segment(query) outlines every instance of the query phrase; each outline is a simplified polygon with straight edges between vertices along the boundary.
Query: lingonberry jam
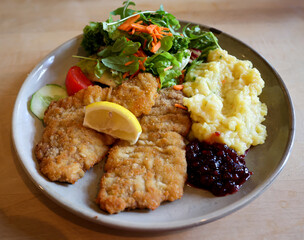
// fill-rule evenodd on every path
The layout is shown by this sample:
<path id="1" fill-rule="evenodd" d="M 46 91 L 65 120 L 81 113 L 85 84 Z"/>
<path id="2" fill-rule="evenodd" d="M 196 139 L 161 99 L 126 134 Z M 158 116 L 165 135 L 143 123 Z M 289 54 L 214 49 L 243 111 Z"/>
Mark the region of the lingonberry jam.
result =
<path id="1" fill-rule="evenodd" d="M 187 180 L 190 185 L 211 191 L 216 196 L 223 196 L 234 193 L 239 190 L 240 186 L 248 179 L 252 173 L 247 169 L 244 159 L 246 155 L 238 155 L 234 150 L 223 144 L 217 143 L 210 144 L 206 142 L 200 142 L 196 140 L 189 143 L 186 147 L 187 170 L 188 178 Z"/>

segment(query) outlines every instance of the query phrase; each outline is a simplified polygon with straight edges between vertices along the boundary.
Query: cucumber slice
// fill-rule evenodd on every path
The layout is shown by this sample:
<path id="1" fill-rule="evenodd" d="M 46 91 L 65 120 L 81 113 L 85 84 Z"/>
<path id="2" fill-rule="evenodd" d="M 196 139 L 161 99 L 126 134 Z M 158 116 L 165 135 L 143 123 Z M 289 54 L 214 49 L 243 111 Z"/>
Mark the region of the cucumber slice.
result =
<path id="1" fill-rule="evenodd" d="M 33 94 L 32 98 L 30 102 L 30 109 L 34 115 L 40 119 L 41 120 L 43 120 L 44 114 L 44 113 L 52 101 L 56 101 L 60 99 L 64 98 L 68 96 L 66 90 L 62 86 L 55 84 L 47 84 L 47 85 L 41 88 Z"/>

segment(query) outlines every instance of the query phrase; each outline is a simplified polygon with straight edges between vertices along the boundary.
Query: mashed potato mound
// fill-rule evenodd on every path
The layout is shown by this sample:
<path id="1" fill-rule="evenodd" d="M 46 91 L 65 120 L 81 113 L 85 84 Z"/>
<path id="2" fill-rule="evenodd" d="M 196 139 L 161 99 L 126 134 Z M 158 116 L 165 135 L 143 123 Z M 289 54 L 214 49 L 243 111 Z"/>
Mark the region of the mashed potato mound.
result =
<path id="1" fill-rule="evenodd" d="M 238 152 L 238 154 L 244 154 L 247 149 L 252 145 L 263 144 L 267 135 L 265 126 L 260 123 L 264 121 L 267 111 L 267 106 L 263 103 L 261 103 L 258 96 L 260 95 L 264 86 L 264 82 L 258 70 L 252 67 L 252 63 L 248 61 L 239 60 L 235 57 L 228 54 L 226 50 L 219 49 L 210 52 L 208 56 L 207 63 L 202 63 L 195 66 L 187 75 L 183 91 L 186 96 L 183 100 L 183 104 L 187 107 L 190 112 L 193 121 L 192 128 L 192 135 L 201 141 L 217 142 L 224 143 Z"/>

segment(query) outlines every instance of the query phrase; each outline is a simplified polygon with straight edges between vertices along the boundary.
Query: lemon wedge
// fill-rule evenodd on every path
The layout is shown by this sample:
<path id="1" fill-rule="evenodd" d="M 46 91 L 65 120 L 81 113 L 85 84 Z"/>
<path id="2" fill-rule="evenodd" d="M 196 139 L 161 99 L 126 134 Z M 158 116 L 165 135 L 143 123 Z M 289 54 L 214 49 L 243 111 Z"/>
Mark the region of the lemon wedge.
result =
<path id="1" fill-rule="evenodd" d="M 110 102 L 104 101 L 100 101 L 102 102 L 97 102 L 87 105 L 85 111 L 85 116 L 83 124 L 85 126 L 93 129 L 100 132 L 108 134 L 114 137 L 129 141 L 132 145 L 136 143 L 142 131 L 141 125 L 134 114 L 127 109 L 118 104 Z"/>

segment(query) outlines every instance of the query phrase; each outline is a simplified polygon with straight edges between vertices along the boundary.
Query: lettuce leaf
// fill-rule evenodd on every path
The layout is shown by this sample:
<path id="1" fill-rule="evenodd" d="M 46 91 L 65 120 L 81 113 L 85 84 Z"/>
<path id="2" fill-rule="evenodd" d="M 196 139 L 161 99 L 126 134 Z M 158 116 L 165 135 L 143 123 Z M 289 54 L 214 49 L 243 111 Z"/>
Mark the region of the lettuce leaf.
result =
<path id="1" fill-rule="evenodd" d="M 104 44 L 104 33 L 102 24 L 98 22 L 90 22 L 83 30 L 83 39 L 81 43 L 81 45 L 87 53 L 91 55 L 92 54 L 97 52 L 100 47 L 100 46 Z"/>
<path id="2" fill-rule="evenodd" d="M 187 51 L 179 52 L 175 54 L 171 54 L 168 52 L 163 52 L 149 57 L 145 63 L 146 70 L 157 76 L 159 76 L 161 85 L 161 88 L 164 88 L 172 86 L 178 84 L 178 78 L 182 73 L 182 68 L 186 65 L 184 62 L 185 59 L 188 59 L 189 62 L 190 53 L 187 49 Z M 173 68 L 168 69 L 168 67 L 172 67 Z"/>
<path id="3" fill-rule="evenodd" d="M 210 50 L 215 50 L 213 49 L 219 48 L 218 41 L 217 39 L 212 32 L 208 32 L 204 31 L 197 25 L 190 28 L 188 23 L 183 29 L 183 35 L 188 38 L 190 42 L 188 47 L 201 50 L 201 54 L 198 60 L 205 60 L 207 57 Z"/>

